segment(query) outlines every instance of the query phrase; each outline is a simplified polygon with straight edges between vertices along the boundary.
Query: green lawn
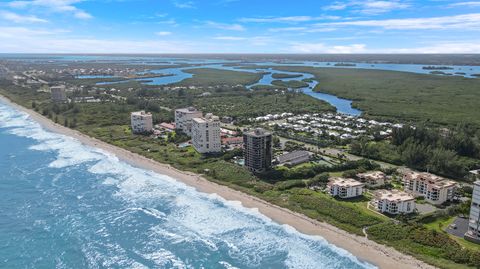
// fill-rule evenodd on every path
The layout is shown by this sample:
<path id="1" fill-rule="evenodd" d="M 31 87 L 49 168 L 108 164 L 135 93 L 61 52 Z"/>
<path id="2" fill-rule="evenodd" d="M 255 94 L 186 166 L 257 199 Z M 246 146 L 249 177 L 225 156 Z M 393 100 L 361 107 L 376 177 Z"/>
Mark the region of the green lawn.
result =
<path id="1" fill-rule="evenodd" d="M 273 75 L 272 73 L 272 78 L 274 79 L 278 79 L 295 78 L 302 77 L 302 75 L 300 74 L 294 74 L 278 73 L 274 73 Z"/>
<path id="2" fill-rule="evenodd" d="M 450 217 L 437 219 L 434 221 L 426 224 L 424 225 L 430 229 L 435 230 L 437 230 L 435 231 L 446 233 L 445 230 L 449 225 L 453 223 L 456 218 L 456 216 L 448 216 Z M 473 243 L 464 239 L 465 238 L 460 238 L 449 234 L 449 237 L 453 239 L 463 246 L 463 247 L 478 251 L 480 250 L 480 245 L 478 244 Z"/>
<path id="3" fill-rule="evenodd" d="M 225 70 L 210 68 L 196 68 L 194 69 L 189 69 L 185 70 L 185 72 L 193 74 L 193 77 L 184 80 L 180 82 L 176 83 L 176 85 L 197 86 L 206 86 L 229 85 L 246 85 L 253 84 L 257 82 L 261 79 L 262 75 L 261 73 L 257 73 L 236 71 Z"/>
<path id="4" fill-rule="evenodd" d="M 309 84 L 305 82 L 296 80 L 283 81 L 279 80 L 273 80 L 272 82 L 272 86 L 273 85 L 286 88 L 303 88 L 308 86 Z"/>

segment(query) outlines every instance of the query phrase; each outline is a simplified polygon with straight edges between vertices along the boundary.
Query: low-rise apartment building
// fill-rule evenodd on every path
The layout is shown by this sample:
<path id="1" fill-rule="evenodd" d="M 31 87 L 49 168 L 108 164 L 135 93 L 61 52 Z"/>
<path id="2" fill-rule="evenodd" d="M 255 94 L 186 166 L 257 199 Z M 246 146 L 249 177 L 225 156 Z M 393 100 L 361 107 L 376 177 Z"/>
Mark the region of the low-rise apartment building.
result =
<path id="1" fill-rule="evenodd" d="M 476 243 L 480 243 L 480 181 L 475 181 L 474 184 L 472 196 L 471 208 L 470 209 L 469 224 L 467 232 L 465 234 L 465 239 Z"/>
<path id="2" fill-rule="evenodd" d="M 189 107 L 187 108 L 176 109 L 175 112 L 175 125 L 177 130 L 180 130 L 189 136 L 192 136 L 192 119 L 195 118 L 201 118 L 203 117 L 203 113 L 195 108 L 193 107 Z"/>
<path id="3" fill-rule="evenodd" d="M 331 178 L 327 184 L 327 191 L 330 195 L 334 196 L 338 196 L 340 198 L 351 198 L 363 195 L 364 184 L 356 180 L 349 178 L 343 178 L 337 177 L 335 178 Z"/>
<path id="4" fill-rule="evenodd" d="M 473 170 L 469 171 L 469 178 L 474 181 L 479 180 L 480 180 L 480 169 L 475 169 L 477 170 Z"/>
<path id="5" fill-rule="evenodd" d="M 445 203 L 447 201 L 451 201 L 454 197 L 457 184 L 456 182 L 428 173 L 421 173 L 413 171 L 405 171 L 403 176 L 404 190 L 417 196 L 423 196 L 425 200 L 433 204 L 438 205 Z"/>
<path id="6" fill-rule="evenodd" d="M 131 115 L 131 125 L 132 131 L 134 134 L 138 134 L 149 133 L 153 131 L 153 118 L 151 113 L 147 113 L 144 111 L 139 111 L 137 112 L 132 112 Z"/>
<path id="7" fill-rule="evenodd" d="M 192 118 L 192 143 L 195 149 L 200 153 L 215 153 L 221 151 L 221 138 L 220 133 L 221 131 L 219 117 L 215 116 L 209 112 L 205 117 L 197 118 Z"/>
<path id="8" fill-rule="evenodd" d="M 397 190 L 378 190 L 375 191 L 373 200 L 370 203 L 378 212 L 392 214 L 406 214 L 413 213 L 416 207 L 415 204 L 415 198 L 411 195 L 405 192 Z"/>
<path id="9" fill-rule="evenodd" d="M 357 174 L 357 178 L 363 183 L 365 183 L 367 187 L 379 187 L 385 185 L 385 181 L 386 177 L 385 173 L 384 173 L 380 171 L 375 171 L 371 172 L 361 173 Z"/>
<path id="10" fill-rule="evenodd" d="M 308 162 L 309 162 L 312 154 L 311 152 L 302 150 L 296 150 L 291 152 L 280 155 L 276 157 L 276 162 L 283 165 L 292 166 L 303 163 Z"/>

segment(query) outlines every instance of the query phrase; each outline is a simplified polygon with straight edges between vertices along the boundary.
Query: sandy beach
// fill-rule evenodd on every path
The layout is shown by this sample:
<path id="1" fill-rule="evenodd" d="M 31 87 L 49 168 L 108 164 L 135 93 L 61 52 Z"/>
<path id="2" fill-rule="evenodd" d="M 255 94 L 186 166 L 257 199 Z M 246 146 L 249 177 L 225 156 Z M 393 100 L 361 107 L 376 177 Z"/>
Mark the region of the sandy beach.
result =
<path id="1" fill-rule="evenodd" d="M 160 174 L 166 175 L 193 187 L 201 192 L 208 193 L 215 193 L 227 200 L 240 201 L 243 206 L 250 208 L 257 208 L 260 212 L 274 221 L 281 224 L 286 224 L 305 234 L 312 235 L 318 235 L 324 238 L 330 243 L 338 247 L 345 249 L 360 259 L 373 264 L 381 268 L 397 269 L 416 268 L 436 268 L 410 256 L 401 253 L 392 248 L 374 242 L 366 238 L 348 233 L 329 224 L 311 219 L 301 214 L 293 212 L 287 209 L 271 204 L 260 199 L 215 183 L 211 182 L 197 174 L 181 171 L 165 164 L 160 163 L 118 147 L 109 144 L 85 135 L 78 131 L 67 128 L 54 122 L 32 110 L 23 107 L 12 102 L 0 95 L 0 100 L 16 108 L 29 114 L 33 120 L 39 123 L 45 128 L 54 132 L 69 136 L 74 138 L 86 145 L 102 149 L 111 153 L 126 162 L 134 166 L 156 172 Z"/>

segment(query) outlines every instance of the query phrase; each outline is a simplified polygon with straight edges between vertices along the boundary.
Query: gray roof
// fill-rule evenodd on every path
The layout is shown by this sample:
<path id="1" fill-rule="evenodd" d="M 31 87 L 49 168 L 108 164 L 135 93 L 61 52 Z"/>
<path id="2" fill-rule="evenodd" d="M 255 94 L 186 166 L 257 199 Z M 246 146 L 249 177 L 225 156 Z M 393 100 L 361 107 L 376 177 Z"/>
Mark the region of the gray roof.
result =
<path id="1" fill-rule="evenodd" d="M 309 151 L 297 150 L 298 151 L 293 151 L 289 153 L 283 154 L 277 157 L 277 159 L 279 163 L 283 163 L 291 161 L 296 159 L 310 157 L 311 153 Z"/>
<path id="2" fill-rule="evenodd" d="M 249 136 L 258 137 L 262 137 L 271 135 L 272 133 L 269 132 L 264 129 L 260 128 L 257 128 L 253 130 L 245 133 L 244 134 Z"/>

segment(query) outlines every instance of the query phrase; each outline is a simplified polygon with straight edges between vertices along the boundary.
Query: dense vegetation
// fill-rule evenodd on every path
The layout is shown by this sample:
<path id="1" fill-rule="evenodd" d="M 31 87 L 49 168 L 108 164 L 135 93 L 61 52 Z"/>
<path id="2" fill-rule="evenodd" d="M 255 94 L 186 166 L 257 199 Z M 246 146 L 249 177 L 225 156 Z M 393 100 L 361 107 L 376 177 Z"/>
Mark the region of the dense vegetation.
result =
<path id="1" fill-rule="evenodd" d="M 428 121 L 438 124 L 455 124 L 462 121 L 480 125 L 480 99 L 477 95 L 480 91 L 480 80 L 455 76 L 449 77 L 401 72 L 374 70 L 331 68 L 324 68 L 290 66 L 286 67 L 275 67 L 275 69 L 288 71 L 312 73 L 319 83 L 314 90 L 336 95 L 340 97 L 353 100 L 353 105 L 363 111 L 368 116 L 374 116 L 378 118 L 394 118 L 406 121 Z"/>
<path id="2" fill-rule="evenodd" d="M 270 114 L 289 112 L 294 113 L 307 113 L 323 111 L 334 111 L 334 108 L 327 103 L 304 94 L 288 92 L 289 93 L 261 92 L 252 92 L 247 94 L 237 95 L 211 96 L 207 98 L 199 98 L 194 100 L 193 104 L 205 111 L 209 111 L 220 116 L 226 115 L 241 119 L 243 118 L 263 116 Z"/>
<path id="3" fill-rule="evenodd" d="M 273 85 L 286 88 L 301 88 L 308 87 L 309 84 L 305 82 L 297 80 L 281 81 L 283 80 L 273 80 L 272 82 L 272 86 Z"/>
<path id="4" fill-rule="evenodd" d="M 312 113 L 324 111 L 333 111 L 336 109 L 325 102 L 301 93 L 290 92 L 286 91 L 259 90 L 251 91 L 247 90 L 243 87 L 229 87 L 225 86 L 208 89 L 208 95 L 201 95 L 207 91 L 203 89 L 194 89 L 164 90 L 156 88 L 147 88 L 135 91 L 127 100 L 129 102 L 144 102 L 148 100 L 162 106 L 173 108 L 183 107 L 193 105 L 203 111 L 207 111 L 219 116 L 228 116 L 233 117 L 240 121 L 253 117 L 264 116 L 269 114 L 289 112 L 294 113 Z"/>
<path id="5" fill-rule="evenodd" d="M 302 77 L 302 74 L 294 74 L 278 73 L 274 73 L 273 75 L 272 73 L 272 78 L 274 79 L 278 79 L 295 78 Z"/>
<path id="6" fill-rule="evenodd" d="M 266 90 L 249 91 L 242 87 L 214 87 L 208 90 L 210 95 L 202 95 L 206 89 L 165 90 L 161 87 L 141 85 L 137 82 L 121 83 L 114 86 L 104 86 L 108 89 L 114 87 L 122 90 L 118 94 L 126 99 L 109 99 L 101 92 L 92 93 L 103 102 L 94 104 L 83 103 L 73 104 L 51 104 L 48 93 L 39 93 L 35 90 L 14 86 L 5 81 L 0 81 L 0 93 L 25 106 L 32 108 L 55 121 L 107 142 L 164 163 L 170 164 L 180 169 L 204 174 L 208 179 L 258 197 L 275 204 L 301 213 L 318 220 L 330 223 L 347 231 L 360 235 L 365 226 L 370 239 L 389 245 L 442 268 L 460 268 L 467 265 L 480 266 L 479 249 L 466 251 L 446 234 L 425 227 L 422 223 L 414 221 L 400 224 L 391 223 L 389 219 L 366 208 L 367 198 L 342 201 L 333 198 L 324 193 L 306 188 L 324 186 L 331 175 L 353 175 L 359 172 L 379 168 L 375 163 L 364 160 L 354 161 L 328 166 L 310 163 L 292 168 L 279 168 L 258 178 L 229 160 L 242 153 L 237 151 L 218 156 L 203 157 L 191 148 L 181 148 L 174 145 L 185 140 L 182 135 L 173 134 L 164 139 L 157 139 L 131 134 L 129 127 L 129 112 L 144 109 L 153 113 L 156 122 L 173 120 L 172 108 L 194 105 L 205 111 L 213 112 L 221 116 L 234 116 L 240 119 L 281 112 L 299 113 L 333 109 L 328 104 L 303 94 Z M 371 158 L 401 163 L 406 162 L 419 169 L 463 173 L 474 158 L 479 158 L 478 135 L 472 126 L 461 124 L 449 132 L 420 126 L 415 129 L 405 127 L 394 132 L 391 141 L 361 141 L 350 149 Z M 204 85 L 212 85 L 218 78 L 212 75 L 208 79 L 192 78 Z M 210 75 L 224 70 L 208 70 Z M 425 153 L 434 154 L 425 160 Z M 289 144 L 292 148 L 297 146 Z"/>
<path id="7" fill-rule="evenodd" d="M 465 124 L 458 124 L 454 129 L 450 130 L 434 128 L 430 128 L 420 125 L 415 128 L 408 126 L 393 129 L 391 140 L 387 143 L 383 141 L 379 142 L 362 139 L 352 142 L 350 151 L 354 154 L 398 164 L 404 164 L 412 168 L 424 171 L 428 171 L 445 176 L 459 179 L 463 179 L 467 174 L 469 170 L 480 166 L 480 132 L 471 125 Z"/>
<path id="8" fill-rule="evenodd" d="M 261 73 L 245 72 L 224 70 L 211 68 L 196 68 L 194 69 L 189 69 L 185 70 L 185 72 L 193 74 L 193 77 L 184 80 L 175 84 L 180 85 L 192 86 L 190 85 L 199 86 L 206 86 L 229 85 L 248 85 L 253 84 L 257 82 L 261 79 L 262 75 Z"/>
<path id="9" fill-rule="evenodd" d="M 426 260 L 434 265 L 445 268 L 461 268 L 459 264 L 468 264 L 476 267 L 480 266 L 480 252 L 464 248 L 461 245 L 444 233 L 429 229 L 413 223 L 399 225 L 389 222 L 385 222 L 368 228 L 369 238 L 387 244 L 412 255 Z"/>

